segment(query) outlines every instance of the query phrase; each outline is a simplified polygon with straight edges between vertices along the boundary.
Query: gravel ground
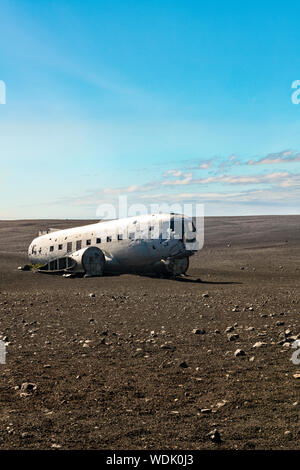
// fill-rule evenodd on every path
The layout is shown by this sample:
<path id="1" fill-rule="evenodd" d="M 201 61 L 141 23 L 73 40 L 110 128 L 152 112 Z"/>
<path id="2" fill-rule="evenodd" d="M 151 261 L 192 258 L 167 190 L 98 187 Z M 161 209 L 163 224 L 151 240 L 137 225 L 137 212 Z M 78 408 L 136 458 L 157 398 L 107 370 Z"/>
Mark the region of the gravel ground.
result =
<path id="1" fill-rule="evenodd" d="M 26 262 L 26 249 L 40 228 L 55 227 L 64 228 L 93 221 L 0 221 L 0 334 L 7 344 L 6 364 L 0 364 L 0 449 L 7 449 L 261 449 L 299 449 L 300 368 L 290 360 L 294 351 L 291 346 L 300 333 L 300 216 L 205 218 L 205 247 L 191 259 L 188 277 L 183 280 L 171 280 L 129 275 L 84 279 L 71 279 L 16 270 L 19 265 Z M 221 442 L 209 435 L 217 428 Z"/>

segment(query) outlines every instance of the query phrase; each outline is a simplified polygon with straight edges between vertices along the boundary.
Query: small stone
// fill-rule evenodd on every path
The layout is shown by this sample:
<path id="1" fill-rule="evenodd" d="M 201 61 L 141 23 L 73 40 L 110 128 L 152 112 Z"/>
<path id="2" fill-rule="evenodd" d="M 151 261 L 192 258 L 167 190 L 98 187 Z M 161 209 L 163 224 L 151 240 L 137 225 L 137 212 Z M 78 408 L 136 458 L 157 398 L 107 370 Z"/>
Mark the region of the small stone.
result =
<path id="1" fill-rule="evenodd" d="M 95 297 L 95 293 L 90 293 L 89 296 L 91 298 Z"/>
<path id="2" fill-rule="evenodd" d="M 215 405 L 217 409 L 218 408 L 221 408 L 226 405 L 227 401 L 228 400 L 223 399 L 223 400 L 219 402 Z"/>
<path id="3" fill-rule="evenodd" d="M 178 365 L 182 368 L 187 368 L 188 366 L 186 362 L 187 361 L 183 361 Z"/>
<path id="4" fill-rule="evenodd" d="M 300 379 L 300 373 L 297 373 L 293 374 L 293 377 L 296 379 Z"/>
<path id="5" fill-rule="evenodd" d="M 263 342 L 256 342 L 253 346 L 253 348 L 259 348 L 267 346 L 267 343 Z"/>
<path id="6" fill-rule="evenodd" d="M 221 438 L 220 434 L 217 429 L 214 429 L 214 430 L 209 433 L 208 432 L 208 437 L 213 441 L 211 442 L 217 443 L 221 443 Z"/>
<path id="7" fill-rule="evenodd" d="M 209 408 L 205 408 L 200 410 L 202 414 L 203 413 L 210 413 L 212 410 Z"/>
<path id="8" fill-rule="evenodd" d="M 192 333 L 197 334 L 204 334 L 207 332 L 203 329 L 200 329 L 196 328 L 192 330 Z"/>
<path id="9" fill-rule="evenodd" d="M 20 390 L 20 396 L 23 397 L 27 397 L 37 392 L 37 385 L 33 383 L 25 382 L 23 383 L 22 384 Z"/>
<path id="10" fill-rule="evenodd" d="M 246 355 L 245 351 L 241 349 L 237 349 L 234 354 L 236 356 L 234 357 L 244 356 Z"/>
<path id="11" fill-rule="evenodd" d="M 205 298 L 209 297 L 209 294 L 208 293 L 204 293 L 203 292 L 202 297 Z"/>
<path id="12" fill-rule="evenodd" d="M 228 340 L 231 341 L 235 341 L 239 339 L 239 335 L 237 334 L 230 334 L 232 335 L 228 335 Z"/>
<path id="13" fill-rule="evenodd" d="M 31 392 L 37 389 L 37 385 L 33 383 L 25 382 L 23 384 L 22 382 L 21 389 L 22 391 Z"/>
<path id="14" fill-rule="evenodd" d="M 233 331 L 234 331 L 234 327 L 232 326 L 230 326 L 226 328 L 225 333 L 229 333 Z"/>

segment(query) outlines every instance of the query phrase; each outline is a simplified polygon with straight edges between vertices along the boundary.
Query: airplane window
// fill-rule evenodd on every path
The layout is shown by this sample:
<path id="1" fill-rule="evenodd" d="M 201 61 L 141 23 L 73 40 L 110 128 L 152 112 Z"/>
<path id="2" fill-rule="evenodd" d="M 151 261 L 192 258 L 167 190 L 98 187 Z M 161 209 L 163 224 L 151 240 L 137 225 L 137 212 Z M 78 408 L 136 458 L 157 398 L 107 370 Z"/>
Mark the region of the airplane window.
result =
<path id="1" fill-rule="evenodd" d="M 53 252 L 54 250 L 54 246 L 50 246 L 50 252 Z"/>
<path id="2" fill-rule="evenodd" d="M 96 238 L 96 244 L 97 244 L 101 243 L 101 238 Z"/>
<path id="3" fill-rule="evenodd" d="M 91 240 L 89 239 L 90 240 L 86 240 L 86 244 L 87 246 L 91 245 Z"/>
<path id="4" fill-rule="evenodd" d="M 72 242 L 68 242 L 67 245 L 67 251 L 68 253 L 72 251 Z"/>
<path id="5" fill-rule="evenodd" d="M 58 245 L 58 250 L 62 250 L 63 249 L 63 245 L 61 244 Z"/>
<path id="6" fill-rule="evenodd" d="M 121 240 L 123 240 L 123 234 L 118 234 L 118 238 L 119 242 Z"/>
<path id="7" fill-rule="evenodd" d="M 82 241 L 81 240 L 77 240 L 79 241 L 76 241 L 76 251 L 81 249 L 82 245 Z"/>
<path id="8" fill-rule="evenodd" d="M 107 236 L 107 240 L 106 238 L 107 242 L 111 242 L 112 240 L 112 236 Z"/>

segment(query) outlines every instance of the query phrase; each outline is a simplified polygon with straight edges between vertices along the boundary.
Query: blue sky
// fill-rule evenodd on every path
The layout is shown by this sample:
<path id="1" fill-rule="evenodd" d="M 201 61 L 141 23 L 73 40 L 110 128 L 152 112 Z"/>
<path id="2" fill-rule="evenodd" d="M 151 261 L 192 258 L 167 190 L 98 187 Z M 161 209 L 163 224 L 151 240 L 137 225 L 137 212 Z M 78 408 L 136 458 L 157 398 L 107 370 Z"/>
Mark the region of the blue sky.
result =
<path id="1" fill-rule="evenodd" d="M 299 213 L 300 187 L 300 106 L 292 103 L 292 81 L 300 79 L 299 28 L 300 5 L 289 6 L 283 2 L 214 2 L 163 0 L 144 1 L 2 0 L 0 8 L 0 79 L 6 83 L 6 105 L 0 104 L 0 218 L 95 218 L 99 204 L 116 202 L 119 195 L 127 195 L 129 202 L 204 203 L 206 215 L 285 214 Z"/>

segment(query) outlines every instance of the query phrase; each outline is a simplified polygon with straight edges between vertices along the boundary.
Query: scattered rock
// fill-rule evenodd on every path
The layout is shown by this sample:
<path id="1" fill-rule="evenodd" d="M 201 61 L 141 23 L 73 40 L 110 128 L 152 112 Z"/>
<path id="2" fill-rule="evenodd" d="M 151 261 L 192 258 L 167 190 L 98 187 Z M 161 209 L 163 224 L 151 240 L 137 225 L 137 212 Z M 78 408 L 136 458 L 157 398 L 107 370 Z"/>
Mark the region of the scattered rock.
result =
<path id="1" fill-rule="evenodd" d="M 25 396 L 29 396 L 36 393 L 38 388 L 36 384 L 28 382 L 23 382 L 20 389 L 20 396 L 25 397 Z"/>
<path id="2" fill-rule="evenodd" d="M 246 354 L 245 351 L 241 349 L 237 349 L 234 354 L 236 357 L 243 356 L 247 355 Z"/>
<path id="3" fill-rule="evenodd" d="M 186 362 L 187 361 L 183 361 L 178 365 L 182 368 L 188 368 L 188 366 Z"/>
<path id="4" fill-rule="evenodd" d="M 263 342 L 257 342 L 251 347 L 255 348 L 259 348 L 267 346 L 267 343 Z"/>
<path id="5" fill-rule="evenodd" d="M 221 443 L 221 438 L 220 434 L 217 429 L 215 429 L 209 433 L 208 432 L 208 436 L 212 442 L 217 443 Z"/>
<path id="6" fill-rule="evenodd" d="M 223 400 L 217 403 L 214 407 L 215 408 L 219 408 L 217 409 L 221 408 L 226 405 L 227 401 L 228 400 L 223 399 Z"/>
<path id="7" fill-rule="evenodd" d="M 192 330 L 192 333 L 197 334 L 204 334 L 206 333 L 205 329 L 200 329 L 196 328 Z"/>
<path id="8" fill-rule="evenodd" d="M 235 341 L 239 339 L 239 335 L 237 334 L 232 334 L 228 335 L 228 340 L 231 341 Z"/>
<path id="9" fill-rule="evenodd" d="M 225 333 L 229 333 L 233 331 L 234 331 L 234 327 L 232 326 L 230 326 L 226 328 Z"/>
<path id="10" fill-rule="evenodd" d="M 203 413 L 211 413 L 212 410 L 209 408 L 205 408 L 200 410 L 202 414 Z"/>

